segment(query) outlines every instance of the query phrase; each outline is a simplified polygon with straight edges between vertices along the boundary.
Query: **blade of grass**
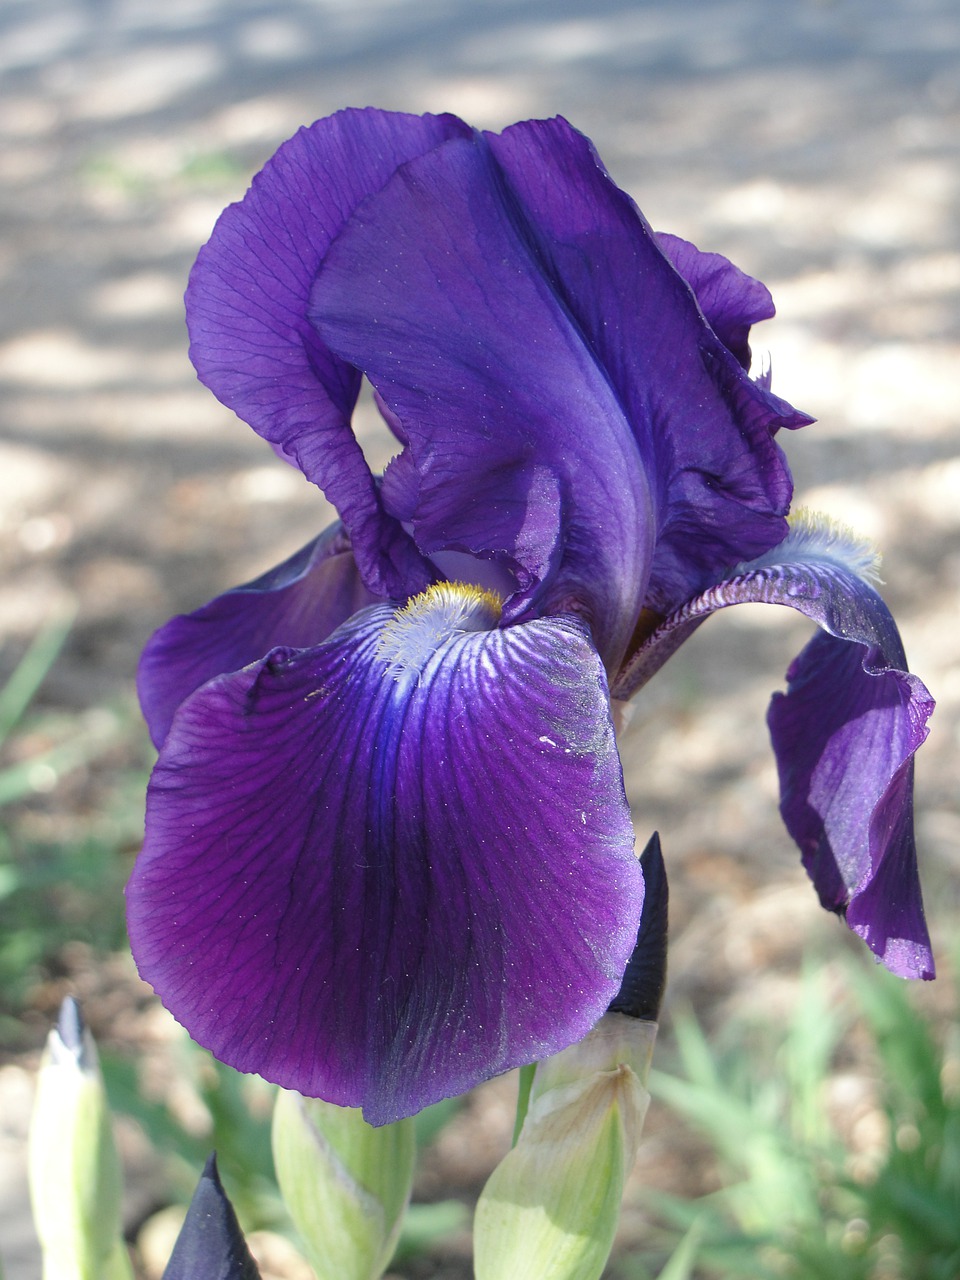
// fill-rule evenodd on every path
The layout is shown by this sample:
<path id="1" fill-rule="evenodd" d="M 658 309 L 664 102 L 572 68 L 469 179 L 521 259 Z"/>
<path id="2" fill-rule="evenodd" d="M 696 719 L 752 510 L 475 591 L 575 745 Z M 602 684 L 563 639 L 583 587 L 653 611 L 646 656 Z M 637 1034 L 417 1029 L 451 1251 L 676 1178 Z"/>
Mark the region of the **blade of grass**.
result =
<path id="1" fill-rule="evenodd" d="M 0 807 L 13 803 L 38 790 L 36 779 L 43 776 L 46 789 L 55 784 L 62 775 L 87 764 L 113 747 L 123 733 L 123 726 L 104 720 L 91 729 L 82 732 L 73 740 L 59 744 L 29 759 L 0 771 Z"/>
<path id="2" fill-rule="evenodd" d="M 73 625 L 75 610 L 52 619 L 41 628 L 0 692 L 0 747 L 21 719 L 56 659 Z"/>
<path id="3" fill-rule="evenodd" d="M 690 1280 L 699 1254 L 700 1245 L 704 1232 L 703 1218 L 697 1218 L 684 1235 L 659 1276 L 659 1280 Z"/>

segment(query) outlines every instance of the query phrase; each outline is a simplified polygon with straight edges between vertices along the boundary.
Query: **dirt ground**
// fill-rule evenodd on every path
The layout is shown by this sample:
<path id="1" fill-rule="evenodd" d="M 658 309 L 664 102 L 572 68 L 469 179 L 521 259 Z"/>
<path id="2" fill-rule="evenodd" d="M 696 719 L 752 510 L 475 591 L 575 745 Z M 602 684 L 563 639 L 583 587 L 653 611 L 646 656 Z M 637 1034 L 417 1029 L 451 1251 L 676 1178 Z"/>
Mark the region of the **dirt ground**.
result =
<path id="1" fill-rule="evenodd" d="M 239 197 L 261 162 L 300 125 L 347 104 L 452 112 L 494 129 L 524 117 L 561 113 L 594 139 L 609 168 L 655 225 L 725 254 L 770 286 L 780 314 L 755 333 L 754 354 L 770 350 L 776 391 L 820 420 L 786 442 L 801 504 L 827 511 L 876 541 L 884 554 L 884 594 L 900 623 L 912 665 L 940 702 L 919 761 L 917 826 L 934 945 L 945 961 L 960 906 L 960 831 L 955 766 L 960 737 L 960 455 L 960 14 L 952 0 L 594 0 L 354 0 L 2 0 L 0 4 L 0 544 L 0 676 L 6 675 L 43 622 L 76 608 L 76 625 L 41 694 L 45 708 L 85 717 L 128 702 L 139 648 L 156 625 L 278 562 L 329 522 L 325 500 L 197 384 L 187 357 L 181 297 L 190 263 L 223 205 Z M 670 1002 L 689 997 L 710 1014 L 785 999 L 805 946 L 845 949 L 844 932 L 820 911 L 776 812 L 776 778 L 764 726 L 765 703 L 808 630 L 786 611 L 749 607 L 712 620 L 639 698 L 623 745 L 628 789 L 640 838 L 660 829 L 673 890 Z M 7 1280 L 39 1274 L 24 1192 L 23 1141 L 41 1018 L 32 1044 L 0 1067 L 0 1251 Z M 495 1081 L 450 1132 L 443 1178 L 468 1183 L 496 1156 L 510 1129 L 504 1083 Z M 101 1020 L 120 1035 L 163 1036 L 162 1015 L 137 988 L 121 956 L 117 976 L 85 979 L 109 1006 Z M 68 820 L 72 805 L 94 805 L 118 760 L 108 749 L 76 779 L 39 776 L 34 806 Z M 682 1158 L 654 1110 L 627 1217 Z M 368 416 L 365 446 L 381 463 L 388 455 Z"/>

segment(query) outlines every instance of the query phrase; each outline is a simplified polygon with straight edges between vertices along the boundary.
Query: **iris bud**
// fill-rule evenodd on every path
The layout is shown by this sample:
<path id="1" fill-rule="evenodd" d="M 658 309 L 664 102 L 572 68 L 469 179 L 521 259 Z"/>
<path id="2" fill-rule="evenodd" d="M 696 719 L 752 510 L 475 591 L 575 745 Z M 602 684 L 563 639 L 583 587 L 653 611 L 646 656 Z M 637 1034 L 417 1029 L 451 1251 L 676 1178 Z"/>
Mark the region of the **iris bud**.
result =
<path id="1" fill-rule="evenodd" d="M 492 1174 L 480 1198 L 475 1221 L 475 1273 L 478 1280 L 595 1280 L 601 1275 L 613 1242 L 625 1182 L 634 1161 L 649 1100 L 645 1086 L 657 1024 L 608 1012 L 586 1038 L 537 1066 L 527 1114 L 517 1144 Z"/>
<path id="2" fill-rule="evenodd" d="M 414 1127 L 410 1119 L 375 1128 L 365 1122 L 359 1109 L 346 1108 L 281 1089 L 274 1109 L 273 1152 L 279 1185 L 291 1217 L 301 1233 L 309 1260 L 320 1280 L 375 1280 L 383 1274 L 394 1252 L 411 1189 L 415 1152 Z"/>
<path id="3" fill-rule="evenodd" d="M 235 1213 L 220 1181 L 215 1155 L 211 1154 L 198 1183 L 162 1280 L 259 1280 L 260 1273 L 247 1247 Z"/>
<path id="4" fill-rule="evenodd" d="M 57 1027 L 50 1032 L 40 1068 L 29 1139 L 29 1184 L 35 1224 L 42 1250 L 44 1280 L 132 1280 L 133 1275 L 121 1228 L 121 1172 L 95 1046 L 75 1000 L 68 996 L 62 1005 Z"/>
<path id="5" fill-rule="evenodd" d="M 514 1148 L 496 1168 L 479 1199 L 475 1221 L 474 1246 L 476 1280 L 599 1280 L 609 1255 L 618 1222 L 624 1186 L 634 1162 L 650 1095 L 646 1089 L 665 977 L 668 888 L 658 838 L 654 834 L 641 857 L 646 894 L 635 947 L 620 990 L 606 1014 L 584 1039 L 535 1066 L 527 1113 Z"/>

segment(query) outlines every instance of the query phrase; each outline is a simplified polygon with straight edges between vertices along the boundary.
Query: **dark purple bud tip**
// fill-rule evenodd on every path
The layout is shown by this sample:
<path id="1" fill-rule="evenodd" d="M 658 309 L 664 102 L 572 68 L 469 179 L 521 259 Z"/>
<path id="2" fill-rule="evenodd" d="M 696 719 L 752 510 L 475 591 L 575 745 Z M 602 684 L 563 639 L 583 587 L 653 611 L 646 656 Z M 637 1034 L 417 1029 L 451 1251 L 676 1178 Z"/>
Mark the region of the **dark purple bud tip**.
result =
<path id="1" fill-rule="evenodd" d="M 658 833 L 654 832 L 640 858 L 645 884 L 644 899 L 635 948 L 627 965 L 619 993 L 609 1006 L 609 1010 L 642 1020 L 657 1021 L 666 979 L 668 916 L 668 883 Z"/>
<path id="2" fill-rule="evenodd" d="M 211 1153 L 193 1196 L 183 1226 L 161 1280 L 260 1280 L 260 1273 L 248 1249 L 232 1206 L 223 1189 L 217 1170 L 215 1153 Z"/>

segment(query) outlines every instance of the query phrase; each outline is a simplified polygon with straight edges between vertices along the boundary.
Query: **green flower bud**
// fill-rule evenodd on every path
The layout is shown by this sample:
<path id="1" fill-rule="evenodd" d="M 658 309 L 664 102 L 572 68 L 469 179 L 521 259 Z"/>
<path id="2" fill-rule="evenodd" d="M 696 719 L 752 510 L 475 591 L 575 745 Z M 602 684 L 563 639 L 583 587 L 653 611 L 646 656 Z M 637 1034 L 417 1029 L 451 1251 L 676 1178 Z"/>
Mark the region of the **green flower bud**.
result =
<path id="1" fill-rule="evenodd" d="M 51 1031 L 41 1065 L 29 1137 L 29 1183 L 35 1223 L 42 1249 L 44 1280 L 132 1280 L 133 1274 L 121 1229 L 121 1172 L 94 1041 L 85 1027 L 76 1001 L 68 997 L 62 1006 L 57 1028 Z"/>
<path id="2" fill-rule="evenodd" d="M 536 1066 L 528 1110 L 516 1145 L 494 1171 L 478 1202 L 475 1224 L 475 1274 L 478 1280 L 598 1280 L 612 1247 L 625 1182 L 634 1162 L 649 1098 L 645 1085 L 658 1024 L 608 1012 L 585 1039 Z"/>
<path id="3" fill-rule="evenodd" d="M 609 1011 L 583 1040 L 535 1066 L 522 1127 L 514 1148 L 494 1171 L 478 1202 L 475 1224 L 475 1280 L 598 1280 L 613 1244 L 625 1182 L 634 1162 L 649 1099 L 646 1086 L 665 981 L 669 893 L 658 835 L 654 832 L 640 858 L 646 889 L 635 947 Z"/>
<path id="4" fill-rule="evenodd" d="M 320 1280 L 378 1280 L 392 1258 L 410 1193 L 415 1155 L 415 1139 L 412 1119 L 376 1128 L 364 1122 L 361 1112 L 281 1090 L 274 1110 L 273 1149 L 278 1180 L 286 1205 L 302 1236 L 309 1259 Z"/>

